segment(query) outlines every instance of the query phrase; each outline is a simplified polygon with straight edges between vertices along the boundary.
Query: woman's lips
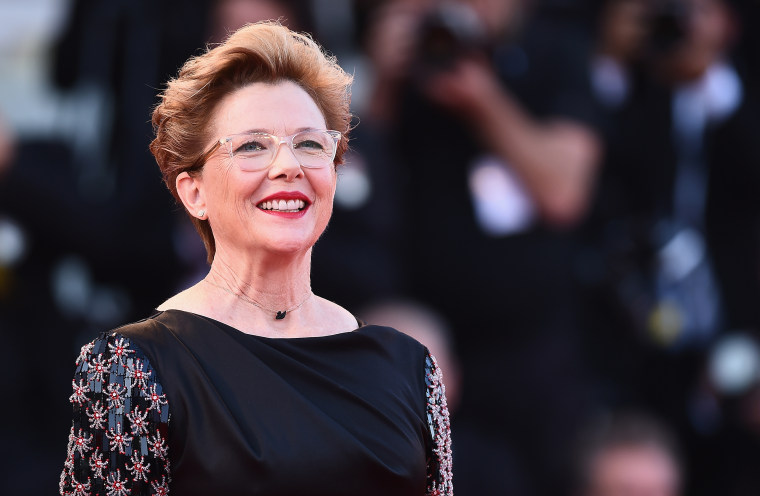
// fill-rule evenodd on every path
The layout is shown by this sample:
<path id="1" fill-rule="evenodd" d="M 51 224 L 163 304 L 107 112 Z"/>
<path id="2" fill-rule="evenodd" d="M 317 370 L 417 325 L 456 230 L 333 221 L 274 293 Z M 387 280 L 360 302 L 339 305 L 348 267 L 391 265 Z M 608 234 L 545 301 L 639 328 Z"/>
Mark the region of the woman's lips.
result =
<path id="1" fill-rule="evenodd" d="M 270 214 L 275 214 L 279 216 L 292 217 L 300 217 L 307 210 L 310 205 L 308 198 L 303 194 L 299 192 L 279 192 L 265 198 L 257 204 L 258 209 Z"/>

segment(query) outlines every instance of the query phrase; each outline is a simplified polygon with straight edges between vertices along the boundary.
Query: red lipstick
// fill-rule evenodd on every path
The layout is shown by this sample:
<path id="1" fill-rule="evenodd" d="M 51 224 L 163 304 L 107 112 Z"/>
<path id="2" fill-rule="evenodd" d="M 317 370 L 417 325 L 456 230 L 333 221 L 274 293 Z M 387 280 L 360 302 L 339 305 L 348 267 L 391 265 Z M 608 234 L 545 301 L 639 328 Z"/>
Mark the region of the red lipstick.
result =
<path id="1" fill-rule="evenodd" d="M 302 193 L 297 191 L 281 191 L 268 196 L 257 203 L 259 210 L 268 214 L 283 218 L 294 219 L 302 217 L 310 207 L 311 203 L 308 197 Z M 294 211 L 286 211 L 282 210 L 265 208 L 265 204 L 269 202 L 278 202 L 280 201 L 294 201 L 298 203 L 303 203 L 303 207 L 299 206 L 300 210 Z"/>
<path id="2" fill-rule="evenodd" d="M 273 194 L 259 201 L 258 204 L 269 201 L 278 200 L 300 200 L 304 201 L 307 205 L 311 203 L 308 197 L 304 194 L 298 191 L 282 191 Z"/>

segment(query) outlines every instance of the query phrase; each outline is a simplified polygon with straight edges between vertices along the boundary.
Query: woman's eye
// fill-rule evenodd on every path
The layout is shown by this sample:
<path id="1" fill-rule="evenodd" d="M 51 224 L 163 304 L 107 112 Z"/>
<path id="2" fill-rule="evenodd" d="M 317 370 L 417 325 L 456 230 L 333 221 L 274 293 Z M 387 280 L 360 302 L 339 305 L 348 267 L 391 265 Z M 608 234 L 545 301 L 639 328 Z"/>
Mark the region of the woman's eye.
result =
<path id="1" fill-rule="evenodd" d="M 314 140 L 306 140 L 300 141 L 294 144 L 295 148 L 299 149 L 303 148 L 304 149 L 321 151 L 325 148 L 322 144 Z"/>
<path id="2" fill-rule="evenodd" d="M 266 149 L 266 146 L 262 143 L 255 141 L 248 141 L 239 146 L 235 151 L 235 153 L 254 153 L 262 151 Z"/>

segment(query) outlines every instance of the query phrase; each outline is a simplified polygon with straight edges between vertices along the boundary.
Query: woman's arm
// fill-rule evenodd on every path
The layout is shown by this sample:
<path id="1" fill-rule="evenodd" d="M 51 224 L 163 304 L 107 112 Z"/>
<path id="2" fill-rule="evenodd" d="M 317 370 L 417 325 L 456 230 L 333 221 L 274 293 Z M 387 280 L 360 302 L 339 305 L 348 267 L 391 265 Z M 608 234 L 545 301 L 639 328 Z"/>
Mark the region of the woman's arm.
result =
<path id="1" fill-rule="evenodd" d="M 169 494 L 170 473 L 167 444 L 169 409 L 165 395 L 153 369 L 145 355 L 127 338 L 116 333 L 109 333 L 82 347 L 72 384 L 73 392 L 70 398 L 73 408 L 73 420 L 68 443 L 67 455 L 59 486 L 60 494 L 64 496 L 125 496 L 129 494 Z"/>
<path id="2" fill-rule="evenodd" d="M 432 444 L 428 452 L 427 463 L 427 479 L 426 496 L 453 496 L 451 439 L 449 414 L 441 372 L 434 357 L 427 352 L 425 364 L 425 372 L 428 426 L 431 434 Z"/>

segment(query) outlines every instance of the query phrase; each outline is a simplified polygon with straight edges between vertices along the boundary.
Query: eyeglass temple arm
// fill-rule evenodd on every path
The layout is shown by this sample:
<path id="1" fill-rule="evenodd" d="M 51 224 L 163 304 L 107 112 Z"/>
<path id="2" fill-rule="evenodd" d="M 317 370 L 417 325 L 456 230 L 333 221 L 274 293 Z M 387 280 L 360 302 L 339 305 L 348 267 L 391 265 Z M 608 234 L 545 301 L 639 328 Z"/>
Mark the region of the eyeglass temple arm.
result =
<path id="1" fill-rule="evenodd" d="M 223 138 L 217 141 L 202 155 L 197 159 L 193 167 L 193 169 L 202 167 L 208 159 L 227 139 Z"/>

